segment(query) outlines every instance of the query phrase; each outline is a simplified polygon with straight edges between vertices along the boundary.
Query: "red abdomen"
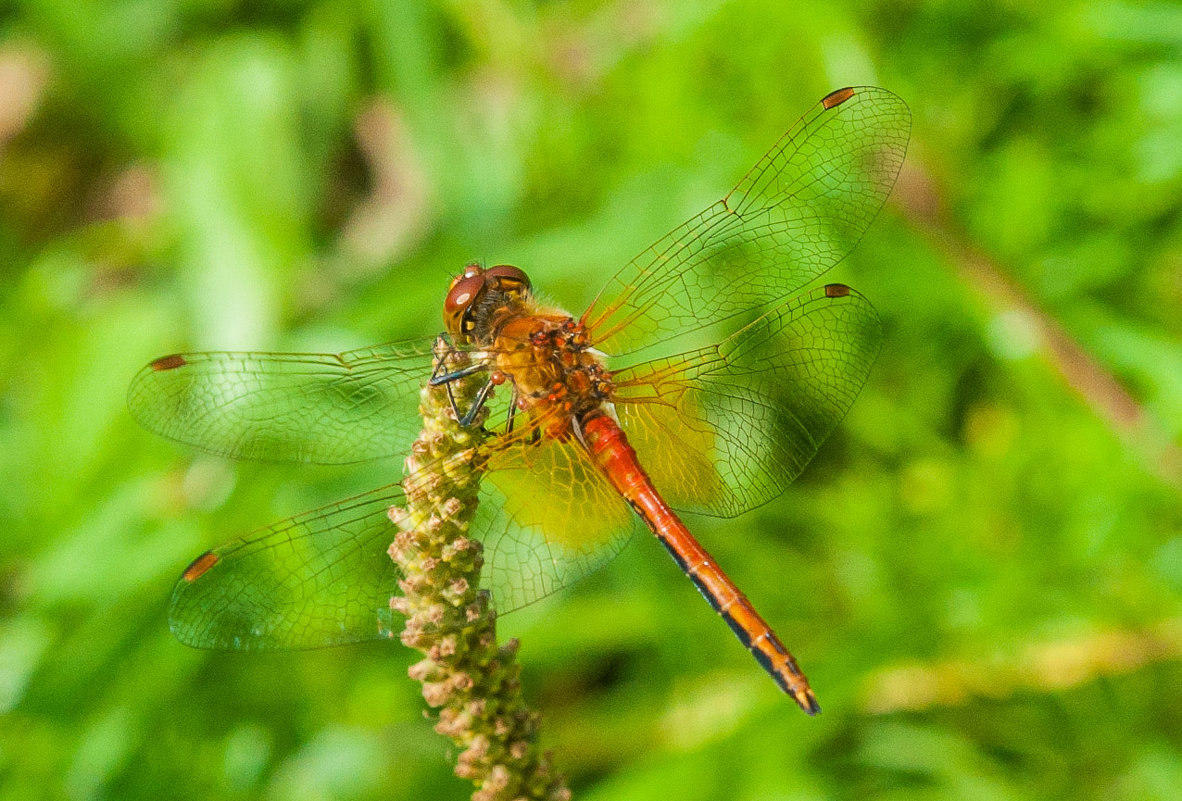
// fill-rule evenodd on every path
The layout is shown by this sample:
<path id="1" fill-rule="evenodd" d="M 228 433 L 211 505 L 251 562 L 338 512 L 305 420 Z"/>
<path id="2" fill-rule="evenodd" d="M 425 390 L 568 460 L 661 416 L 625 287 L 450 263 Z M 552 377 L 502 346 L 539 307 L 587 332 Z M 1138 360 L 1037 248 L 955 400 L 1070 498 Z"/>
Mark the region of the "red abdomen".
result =
<path id="1" fill-rule="evenodd" d="M 638 460 L 624 433 L 610 416 L 598 410 L 585 416 L 581 422 L 583 438 L 595 463 L 618 491 L 642 518 L 714 609 L 721 615 L 744 645 L 784 691 L 790 695 L 806 713 L 816 714 L 820 708 L 804 674 L 800 670 L 791 654 L 734 583 L 717 564 L 660 496 Z"/>

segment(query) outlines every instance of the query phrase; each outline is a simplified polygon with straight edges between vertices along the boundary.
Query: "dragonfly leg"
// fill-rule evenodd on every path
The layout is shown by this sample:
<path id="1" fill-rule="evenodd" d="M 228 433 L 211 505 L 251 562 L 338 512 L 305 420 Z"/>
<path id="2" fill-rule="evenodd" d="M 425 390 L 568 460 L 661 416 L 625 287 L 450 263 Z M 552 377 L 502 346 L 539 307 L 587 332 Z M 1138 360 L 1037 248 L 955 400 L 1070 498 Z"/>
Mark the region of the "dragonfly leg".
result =
<path id="1" fill-rule="evenodd" d="M 448 333 L 441 333 L 438 337 L 436 343 L 436 359 L 435 366 L 429 381 L 429 386 L 439 386 L 474 374 L 488 368 L 484 362 L 477 362 L 455 371 L 444 373 L 445 367 L 450 358 L 462 352 L 453 343 Z"/>
<path id="2" fill-rule="evenodd" d="M 466 428 L 470 426 L 486 402 L 497 382 L 490 379 L 478 391 L 471 405 L 463 416 L 459 415 L 452 389 L 452 385 L 448 382 L 447 387 L 453 411 L 457 415 L 459 426 Z"/>
<path id="3" fill-rule="evenodd" d="M 446 386 L 450 406 L 460 425 L 464 427 L 469 426 L 485 402 L 495 382 L 490 380 L 480 389 L 471 407 L 461 415 L 453 390 L 453 385 L 455 381 L 489 370 L 487 363 L 478 362 L 450 372 L 442 372 L 450 356 L 458 352 L 447 336 L 444 334 L 439 337 L 440 347 L 446 347 L 446 352 L 437 359 L 435 368 L 428 382 L 429 386 Z"/>
<path id="4" fill-rule="evenodd" d="M 516 415 L 519 408 L 517 404 L 518 396 L 516 387 L 514 387 L 507 412 L 507 417 L 505 435 L 513 433 Z M 528 432 L 528 438 L 524 441 L 528 444 L 535 445 L 541 440 L 542 431 L 539 427 L 535 426 Z"/>
<path id="5" fill-rule="evenodd" d="M 515 417 L 517 410 L 517 390 L 514 386 L 510 400 L 507 412 L 506 429 L 505 434 L 511 434 L 513 430 Z"/>
<path id="6" fill-rule="evenodd" d="M 432 375 L 429 381 L 429 386 L 438 386 L 442 384 L 448 384 L 454 381 L 488 370 L 488 366 L 483 363 L 477 363 L 449 373 Z"/>
<path id="7" fill-rule="evenodd" d="M 445 332 L 438 335 L 434 346 L 435 362 L 431 377 L 432 383 L 444 370 L 445 366 L 450 358 L 456 354 L 457 350 L 451 340 L 450 336 Z"/>

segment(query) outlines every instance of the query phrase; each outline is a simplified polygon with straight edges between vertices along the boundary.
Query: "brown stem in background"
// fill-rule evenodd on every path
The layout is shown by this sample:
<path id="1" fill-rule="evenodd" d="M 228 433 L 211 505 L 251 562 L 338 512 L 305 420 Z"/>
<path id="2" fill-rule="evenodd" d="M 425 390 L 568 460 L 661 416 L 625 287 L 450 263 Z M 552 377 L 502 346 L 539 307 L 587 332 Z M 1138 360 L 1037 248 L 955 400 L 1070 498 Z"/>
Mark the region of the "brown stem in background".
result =
<path id="1" fill-rule="evenodd" d="M 871 714 L 887 714 L 969 704 L 980 698 L 1005 699 L 1029 691 L 1045 693 L 1063 692 L 1103 677 L 1130 674 L 1150 664 L 1178 659 L 1182 654 L 1182 618 L 1170 618 L 1142 628 L 1100 628 L 1066 639 L 992 645 L 988 660 L 951 659 L 929 662 L 907 662 L 894 664 L 874 671 L 863 680 L 861 707 Z"/>
<path id="2" fill-rule="evenodd" d="M 473 462 L 473 450 L 486 435 L 478 423 L 466 429 L 458 426 L 445 386 L 423 388 L 421 399 L 423 429 L 407 461 L 406 508 L 392 507 L 389 514 L 399 530 L 389 552 L 406 577 L 399 583 L 404 595 L 391 600 L 392 609 L 408 617 L 401 638 L 404 644 L 423 652 L 427 657 L 410 668 L 409 675 L 422 683 L 423 696 L 430 706 L 439 710 L 435 729 L 462 749 L 456 760 L 455 774 L 474 783 L 473 801 L 515 801 L 522 799 L 561 801 L 571 798 L 563 778 L 552 770 L 549 757 L 538 749 L 539 715 L 527 707 L 522 696 L 516 639 L 499 646 L 496 637 L 496 617 L 487 592 L 478 588 L 483 557 L 481 543 L 467 535 L 476 510 L 480 474 Z M 445 359 L 448 371 L 467 365 L 467 354 L 452 353 L 441 342 L 436 349 L 437 364 Z M 462 406 L 483 380 L 480 375 L 453 383 L 453 389 Z"/>
<path id="3" fill-rule="evenodd" d="M 1017 311 L 1034 326 L 1038 334 L 1039 352 L 1066 384 L 1082 398 L 1088 406 L 1120 436 L 1135 446 L 1148 466 L 1158 477 L 1176 487 L 1182 488 L 1182 451 L 1169 439 L 1160 423 L 1153 418 L 1116 378 L 1075 341 L 1060 324 L 1037 305 L 1022 288 L 985 254 L 967 242 L 952 220 L 934 179 L 911 154 L 899 178 L 897 196 L 910 221 L 955 265 L 962 279 L 995 309 Z"/>

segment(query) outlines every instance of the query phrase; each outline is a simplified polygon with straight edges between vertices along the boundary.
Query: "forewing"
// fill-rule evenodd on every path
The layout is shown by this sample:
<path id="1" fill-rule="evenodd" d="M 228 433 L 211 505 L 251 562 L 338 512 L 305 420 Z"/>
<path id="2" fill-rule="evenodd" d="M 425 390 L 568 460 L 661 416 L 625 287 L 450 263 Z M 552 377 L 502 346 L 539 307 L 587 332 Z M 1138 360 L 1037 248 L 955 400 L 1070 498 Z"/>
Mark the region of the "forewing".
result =
<path id="1" fill-rule="evenodd" d="M 612 278 L 582 318 L 598 348 L 610 354 L 622 355 L 732 317 L 740 313 L 787 297 L 836 264 L 854 248 L 887 198 L 903 161 L 910 132 L 910 113 L 905 103 L 894 94 L 876 87 L 854 87 L 833 92 L 798 121 L 725 198 L 658 240 Z"/>
<path id="2" fill-rule="evenodd" d="M 181 354 L 159 358 L 137 373 L 129 389 L 128 404 L 133 417 L 148 430 L 215 454 L 244 459 L 342 464 L 382 457 L 405 455 L 421 424 L 417 416 L 418 390 L 431 375 L 433 339 L 388 344 L 339 354 L 286 354 L 221 352 Z"/>
<path id="3" fill-rule="evenodd" d="M 398 593 L 399 571 L 386 552 L 397 533 L 386 512 L 390 506 L 404 502 L 401 486 L 392 485 L 285 520 L 224 545 L 195 559 L 176 586 L 170 604 L 170 628 L 182 643 L 201 648 L 255 650 L 310 648 L 371 640 L 389 636 L 389 598 Z"/>
<path id="4" fill-rule="evenodd" d="M 840 284 L 820 288 L 773 310 L 719 344 L 675 357 L 642 363 L 614 374 L 616 410 L 622 427 L 658 489 L 673 507 L 728 517 L 743 513 L 777 496 L 798 475 L 847 412 L 865 382 L 881 341 L 881 327 L 873 308 L 863 296 Z"/>

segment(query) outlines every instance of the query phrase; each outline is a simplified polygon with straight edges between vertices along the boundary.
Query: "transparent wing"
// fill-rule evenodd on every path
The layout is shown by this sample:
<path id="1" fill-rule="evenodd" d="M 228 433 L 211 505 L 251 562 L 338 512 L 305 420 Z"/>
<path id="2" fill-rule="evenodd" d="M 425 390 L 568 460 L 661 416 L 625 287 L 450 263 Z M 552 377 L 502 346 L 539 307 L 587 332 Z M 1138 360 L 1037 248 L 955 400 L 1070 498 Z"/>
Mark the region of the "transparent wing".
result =
<path id="1" fill-rule="evenodd" d="M 719 344 L 678 356 L 644 363 L 614 373 L 616 411 L 623 429 L 661 494 L 673 507 L 728 517 L 743 513 L 776 497 L 798 475 L 851 406 L 867 378 L 882 337 L 876 312 L 864 297 L 843 285 L 834 284 L 819 288 L 768 313 Z"/>
<path id="2" fill-rule="evenodd" d="M 910 113 L 905 103 L 893 93 L 874 87 L 854 87 L 833 92 L 798 121 L 727 196 L 653 244 L 611 279 L 582 317 L 597 347 L 610 354 L 622 355 L 732 317 L 742 312 L 789 296 L 840 261 L 854 248 L 882 206 L 893 185 L 903 161 L 910 132 Z"/>
<path id="3" fill-rule="evenodd" d="M 397 532 L 387 513 L 388 507 L 406 503 L 402 486 L 392 485 L 297 516 L 232 541 L 195 559 L 173 591 L 169 623 L 177 639 L 196 648 L 263 650 L 311 648 L 386 638 L 402 624 L 390 612 L 389 599 L 399 593 L 400 572 L 386 552 Z M 542 440 L 530 445 L 517 433 L 484 455 L 492 472 L 484 477 L 472 534 L 485 544 L 485 566 L 481 584 L 491 590 L 498 612 L 505 613 L 528 604 L 591 572 L 623 547 L 637 523 L 627 506 L 573 444 Z"/>
<path id="4" fill-rule="evenodd" d="M 180 642 L 199 648 L 254 650 L 310 648 L 371 640 L 389 635 L 389 598 L 398 593 L 399 570 L 386 552 L 396 533 L 386 509 L 403 502 L 402 487 L 392 485 L 285 520 L 223 545 L 195 559 L 176 586 L 170 603 L 170 628 Z"/>
<path id="5" fill-rule="evenodd" d="M 417 414 L 419 388 L 431 374 L 433 338 L 387 344 L 334 355 L 213 352 L 171 355 L 156 360 L 137 373 L 129 388 L 128 405 L 137 422 L 153 432 L 215 454 L 244 459 L 341 464 L 406 453 L 421 424 Z"/>
<path id="6" fill-rule="evenodd" d="M 544 439 L 532 444 L 523 438 L 491 458 L 473 530 L 484 541 L 486 561 L 482 584 L 491 589 L 499 612 L 523 607 L 589 574 L 617 554 L 643 524 L 594 465 L 577 442 Z"/>

